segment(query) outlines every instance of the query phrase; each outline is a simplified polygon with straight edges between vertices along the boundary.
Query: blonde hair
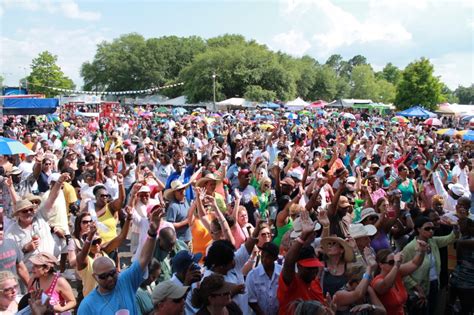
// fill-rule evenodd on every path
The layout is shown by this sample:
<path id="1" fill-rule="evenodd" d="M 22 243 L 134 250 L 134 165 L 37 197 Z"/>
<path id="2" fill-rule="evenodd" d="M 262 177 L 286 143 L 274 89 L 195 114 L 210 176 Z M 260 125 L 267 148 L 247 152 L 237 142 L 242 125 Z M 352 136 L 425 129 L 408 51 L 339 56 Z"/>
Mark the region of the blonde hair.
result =
<path id="1" fill-rule="evenodd" d="M 444 198 L 440 195 L 436 194 L 438 195 L 434 195 L 432 198 L 432 203 L 437 202 L 441 204 L 444 204 Z"/>
<path id="2" fill-rule="evenodd" d="M 303 211 L 304 209 L 304 207 L 302 205 L 298 204 L 292 204 L 290 207 L 289 211 L 290 215 L 299 213 Z"/>
<path id="3" fill-rule="evenodd" d="M 8 280 L 13 279 L 17 281 L 18 281 L 17 277 L 11 272 L 7 270 L 3 271 L 0 271 L 0 286 L 4 284 L 4 282 Z"/>

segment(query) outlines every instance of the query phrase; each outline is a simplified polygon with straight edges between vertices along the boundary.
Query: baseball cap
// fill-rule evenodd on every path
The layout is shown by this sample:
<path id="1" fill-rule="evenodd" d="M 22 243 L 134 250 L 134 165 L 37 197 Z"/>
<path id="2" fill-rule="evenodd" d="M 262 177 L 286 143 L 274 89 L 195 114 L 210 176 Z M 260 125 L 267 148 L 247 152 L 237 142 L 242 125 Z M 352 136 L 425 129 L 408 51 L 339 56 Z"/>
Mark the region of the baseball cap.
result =
<path id="1" fill-rule="evenodd" d="M 308 268 L 313 268 L 324 267 L 323 263 L 318 259 L 316 258 L 307 258 L 300 260 L 297 262 L 300 266 Z"/>
<path id="2" fill-rule="evenodd" d="M 180 250 L 172 259 L 172 268 L 173 272 L 180 272 L 188 269 L 190 265 L 194 263 L 198 263 L 202 257 L 202 253 L 191 254 L 188 250 Z"/>
<path id="3" fill-rule="evenodd" d="M 251 170 L 244 168 L 245 169 L 241 169 L 238 174 L 238 176 L 244 176 L 249 174 L 252 173 Z"/>
<path id="4" fill-rule="evenodd" d="M 179 285 L 172 281 L 168 280 L 160 283 L 154 288 L 152 295 L 152 300 L 154 305 L 160 304 L 162 302 L 167 298 L 172 299 L 177 299 L 181 298 L 185 295 L 189 288 L 189 286 L 185 286 Z"/>

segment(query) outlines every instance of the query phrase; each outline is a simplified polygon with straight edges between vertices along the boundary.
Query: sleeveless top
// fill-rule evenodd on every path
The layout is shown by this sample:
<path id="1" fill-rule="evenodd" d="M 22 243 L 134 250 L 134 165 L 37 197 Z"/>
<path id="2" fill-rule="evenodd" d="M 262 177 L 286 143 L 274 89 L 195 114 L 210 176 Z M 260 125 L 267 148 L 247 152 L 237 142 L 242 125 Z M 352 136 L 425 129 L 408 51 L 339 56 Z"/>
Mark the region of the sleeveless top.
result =
<path id="1" fill-rule="evenodd" d="M 56 272 L 58 273 L 55 273 L 54 277 L 49 287 L 43 292 L 50 297 L 50 301 L 49 302 L 52 306 L 57 305 L 65 306 L 65 301 L 58 291 L 56 289 L 57 282 L 60 276 L 60 272 Z M 36 291 L 41 289 L 40 286 L 39 279 L 35 278 L 29 290 L 29 292 L 31 292 Z"/>
<path id="2" fill-rule="evenodd" d="M 279 246 L 280 246 L 282 239 L 285 233 L 292 229 L 293 225 L 293 222 L 291 218 L 289 216 L 289 220 L 287 224 L 280 227 L 277 227 L 277 236 L 274 238 L 273 243 Z"/>
<path id="3" fill-rule="evenodd" d="M 37 180 L 38 187 L 38 191 L 41 193 L 43 193 L 49 190 L 48 179 L 49 176 L 45 173 L 42 170 Z"/>
<path id="4" fill-rule="evenodd" d="M 413 197 L 415 192 L 412 179 L 409 179 L 409 183 L 408 186 L 403 185 L 403 183 L 399 184 L 397 188 L 401 191 L 402 194 L 401 201 L 405 202 L 409 202 L 413 200 Z"/>
<path id="5" fill-rule="evenodd" d="M 117 222 L 114 216 L 111 212 L 109 208 L 109 207 L 108 203 L 105 207 L 105 213 L 101 216 L 97 218 L 99 223 L 98 228 L 98 232 L 104 243 L 110 242 L 112 240 L 117 236 L 117 233 L 116 228 Z"/>
<path id="6" fill-rule="evenodd" d="M 325 267 L 321 279 L 322 286 L 324 295 L 328 293 L 332 296 L 338 291 L 345 286 L 348 280 L 346 276 L 345 277 L 345 272 L 341 275 L 332 275 L 329 271 L 327 267 Z M 345 264 L 344 270 L 346 271 L 346 266 Z"/>

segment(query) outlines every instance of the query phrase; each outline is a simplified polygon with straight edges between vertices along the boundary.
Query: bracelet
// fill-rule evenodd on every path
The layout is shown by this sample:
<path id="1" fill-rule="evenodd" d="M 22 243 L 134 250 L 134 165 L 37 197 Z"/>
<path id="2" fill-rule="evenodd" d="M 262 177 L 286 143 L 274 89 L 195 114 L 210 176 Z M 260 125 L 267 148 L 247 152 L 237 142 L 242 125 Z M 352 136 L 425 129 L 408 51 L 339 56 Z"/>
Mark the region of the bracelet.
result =
<path id="1" fill-rule="evenodd" d="M 305 243 L 304 239 L 303 241 L 300 237 L 298 237 L 295 239 L 299 244 L 304 245 Z"/>
<path id="2" fill-rule="evenodd" d="M 405 218 L 411 217 L 411 213 L 410 212 L 406 212 L 404 216 L 405 216 Z"/>
<path id="3" fill-rule="evenodd" d="M 370 281 L 372 277 L 371 276 L 370 274 L 364 273 L 363 275 L 363 279 L 368 279 L 366 280 Z"/>
<path id="4" fill-rule="evenodd" d="M 157 233 L 150 233 L 150 231 L 148 231 L 147 234 L 149 238 L 156 239 L 157 237 Z"/>
<path id="5" fill-rule="evenodd" d="M 92 242 L 88 239 L 86 239 L 85 238 L 84 243 L 90 243 Z"/>

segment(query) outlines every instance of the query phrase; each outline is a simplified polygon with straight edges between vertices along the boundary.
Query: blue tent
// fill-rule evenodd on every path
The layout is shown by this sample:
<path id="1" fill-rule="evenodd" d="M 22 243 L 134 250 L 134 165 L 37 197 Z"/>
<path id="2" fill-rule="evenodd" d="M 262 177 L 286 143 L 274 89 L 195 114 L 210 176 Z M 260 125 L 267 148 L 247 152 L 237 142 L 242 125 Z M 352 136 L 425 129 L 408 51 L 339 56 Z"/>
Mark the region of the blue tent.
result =
<path id="1" fill-rule="evenodd" d="M 397 113 L 397 115 L 407 117 L 417 117 L 425 119 L 429 118 L 433 118 L 437 117 L 437 115 L 427 110 L 420 106 L 415 106 L 410 108 L 403 111 Z"/>
<path id="2" fill-rule="evenodd" d="M 54 113 L 59 105 L 59 100 L 50 98 L 7 98 L 9 99 L 4 99 L 3 112 L 4 115 L 38 115 L 49 114 Z"/>

